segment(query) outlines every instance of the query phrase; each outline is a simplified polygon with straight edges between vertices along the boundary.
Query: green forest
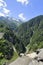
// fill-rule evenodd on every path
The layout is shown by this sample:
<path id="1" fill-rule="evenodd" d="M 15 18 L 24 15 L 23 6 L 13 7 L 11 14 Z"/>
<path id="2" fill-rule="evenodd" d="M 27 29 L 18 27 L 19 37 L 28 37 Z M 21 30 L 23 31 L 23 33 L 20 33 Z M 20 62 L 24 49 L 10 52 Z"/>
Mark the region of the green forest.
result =
<path id="1" fill-rule="evenodd" d="M 17 57 L 20 56 L 20 53 L 25 53 L 26 52 L 26 46 L 28 50 L 28 54 L 30 51 L 36 51 L 38 48 L 43 48 L 43 15 L 41 15 L 33 18 L 31 20 L 25 22 L 20 23 L 20 20 L 19 21 L 16 21 L 16 20 L 10 20 L 8 18 L 5 18 L 5 17 L 0 17 L 0 60 L 2 60 L 0 61 L 0 65 L 2 65 L 2 61 L 4 59 L 7 61 L 9 60 L 9 63 L 13 56 L 16 57 L 14 60 L 15 60 Z M 16 49 L 16 53 L 14 49 L 14 48 Z M 1 32 L 3 35 L 1 35 Z M 15 22 L 17 22 L 15 23 Z M 18 24 L 17 24 L 18 23 Z M 14 48 L 13 48 L 14 47 Z"/>

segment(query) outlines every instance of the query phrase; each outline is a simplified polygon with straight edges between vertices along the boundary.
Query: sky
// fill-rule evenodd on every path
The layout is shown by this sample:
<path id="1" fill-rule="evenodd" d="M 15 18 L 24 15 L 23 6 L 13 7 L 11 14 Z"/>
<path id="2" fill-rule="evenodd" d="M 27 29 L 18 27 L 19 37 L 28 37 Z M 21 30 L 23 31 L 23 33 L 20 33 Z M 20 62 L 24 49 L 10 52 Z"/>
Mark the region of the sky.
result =
<path id="1" fill-rule="evenodd" d="M 8 16 L 9 17 L 13 17 L 17 19 L 26 20 L 28 20 L 39 15 L 43 15 L 43 0 L 0 0 L 0 16 L 4 16 L 4 17 Z"/>

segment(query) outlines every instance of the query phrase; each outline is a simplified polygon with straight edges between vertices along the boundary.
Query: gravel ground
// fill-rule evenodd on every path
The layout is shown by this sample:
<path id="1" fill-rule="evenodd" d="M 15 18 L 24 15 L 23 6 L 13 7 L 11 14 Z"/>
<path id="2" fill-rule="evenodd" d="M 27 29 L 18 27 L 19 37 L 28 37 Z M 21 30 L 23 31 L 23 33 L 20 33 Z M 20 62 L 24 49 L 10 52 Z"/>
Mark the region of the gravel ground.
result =
<path id="1" fill-rule="evenodd" d="M 25 56 L 20 57 L 15 61 L 8 65 L 43 65 L 43 49 L 41 49 L 41 51 L 37 54 L 34 52 L 30 54 L 28 54 Z M 36 60 L 35 58 L 36 56 Z"/>
<path id="2" fill-rule="evenodd" d="M 40 61 L 39 63 L 37 60 L 33 60 L 27 65 L 43 65 L 43 62 Z"/>
<path id="3" fill-rule="evenodd" d="M 31 60 L 29 57 L 25 56 L 21 57 L 20 57 L 15 61 L 8 65 L 28 65 Z"/>

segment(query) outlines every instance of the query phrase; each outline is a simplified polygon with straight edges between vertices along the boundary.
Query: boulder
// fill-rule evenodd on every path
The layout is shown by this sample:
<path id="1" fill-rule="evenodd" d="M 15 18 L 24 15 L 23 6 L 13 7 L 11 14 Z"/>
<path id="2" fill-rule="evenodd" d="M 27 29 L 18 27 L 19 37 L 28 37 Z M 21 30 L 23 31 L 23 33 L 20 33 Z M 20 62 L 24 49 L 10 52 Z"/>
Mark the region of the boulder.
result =
<path id="1" fill-rule="evenodd" d="M 32 59 L 32 61 L 28 64 L 31 65 L 43 65 L 43 48 L 41 49 L 39 49 L 36 51 L 37 55 L 37 59 Z M 33 54 L 32 55 L 33 57 Z M 35 57 L 36 57 L 36 56 L 35 55 Z"/>
<path id="2" fill-rule="evenodd" d="M 37 59 L 38 61 L 42 61 L 43 63 L 43 49 L 40 49 L 40 52 L 38 54 L 38 58 Z"/>
<path id="3" fill-rule="evenodd" d="M 25 55 L 32 59 L 36 58 L 37 56 L 38 55 L 34 52 L 30 54 Z"/>

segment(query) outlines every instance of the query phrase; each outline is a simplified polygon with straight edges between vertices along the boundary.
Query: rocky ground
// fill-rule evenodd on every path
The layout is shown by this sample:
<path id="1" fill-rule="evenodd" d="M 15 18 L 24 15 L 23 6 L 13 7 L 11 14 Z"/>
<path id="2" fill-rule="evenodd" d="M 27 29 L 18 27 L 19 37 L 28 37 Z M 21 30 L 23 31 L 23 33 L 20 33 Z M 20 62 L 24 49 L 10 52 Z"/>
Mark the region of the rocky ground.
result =
<path id="1" fill-rule="evenodd" d="M 34 57 L 30 63 L 27 65 L 43 65 L 43 49 L 39 49 L 34 53 L 36 53 L 36 57 L 35 55 Z"/>
<path id="2" fill-rule="evenodd" d="M 38 49 L 37 51 L 30 54 L 28 54 L 25 56 L 20 57 L 15 61 L 9 64 L 10 65 L 43 65 L 43 49 Z"/>
<path id="3" fill-rule="evenodd" d="M 40 61 L 39 63 L 37 60 L 33 60 L 27 65 L 43 65 L 43 62 Z"/>
<path id="4" fill-rule="evenodd" d="M 26 56 L 21 56 L 23 57 L 20 57 L 15 61 L 8 65 L 28 65 L 31 60 L 30 58 Z"/>

